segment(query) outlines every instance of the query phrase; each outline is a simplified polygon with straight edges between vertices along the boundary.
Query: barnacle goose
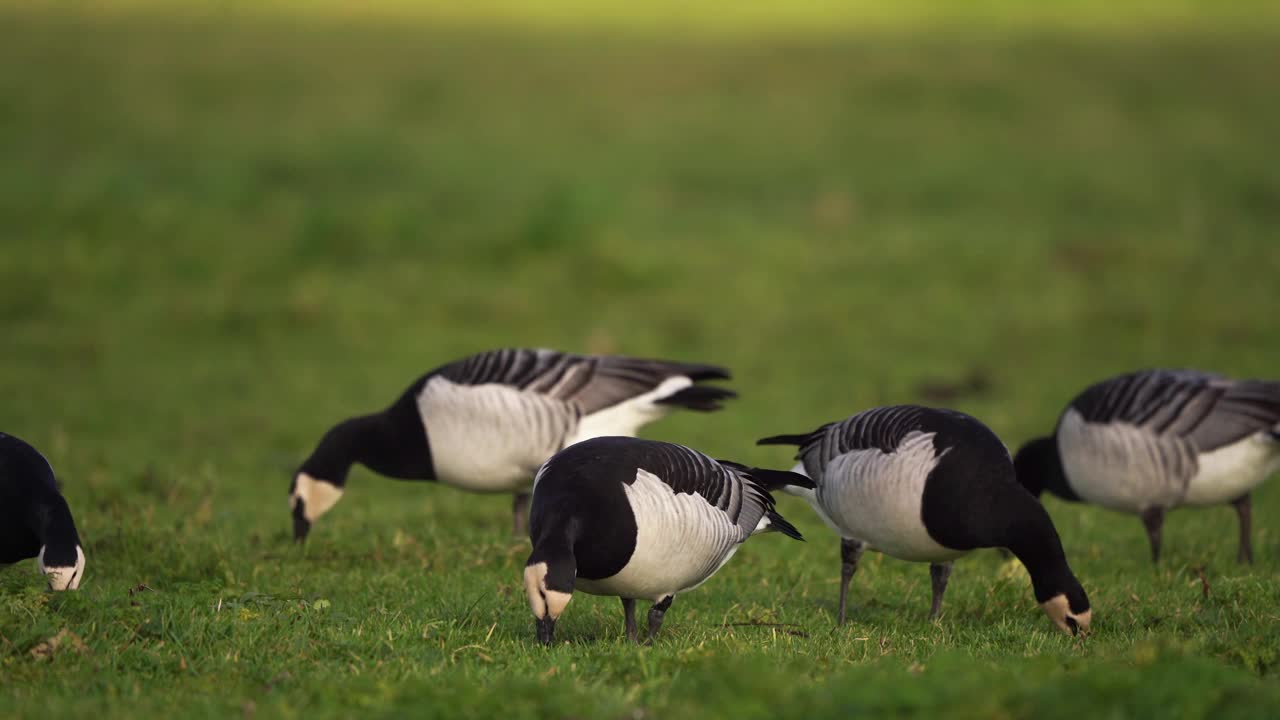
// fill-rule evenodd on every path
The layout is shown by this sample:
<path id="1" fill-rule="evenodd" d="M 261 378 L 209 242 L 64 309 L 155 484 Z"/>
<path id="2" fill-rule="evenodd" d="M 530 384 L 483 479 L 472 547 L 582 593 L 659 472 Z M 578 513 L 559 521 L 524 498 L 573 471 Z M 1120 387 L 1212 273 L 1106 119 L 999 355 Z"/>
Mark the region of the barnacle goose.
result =
<path id="1" fill-rule="evenodd" d="M 797 472 L 803 471 L 817 486 L 812 489 L 785 488 L 806 498 L 820 517 L 841 536 L 842 571 L 837 622 L 845 621 L 848 585 L 866 547 L 900 559 L 930 563 L 933 594 L 930 617 L 938 615 L 954 559 L 977 548 L 1002 547 L 1011 551 L 1028 569 L 1036 599 L 1058 628 L 1074 634 L 1088 631 L 1091 618 L 1089 599 L 1068 564 L 1057 531 L 1045 510 L 1017 484 L 1008 451 L 998 437 L 978 420 L 960 412 L 909 405 L 873 408 L 805 434 L 774 436 L 758 443 L 799 445 Z"/>
<path id="2" fill-rule="evenodd" d="M 85 567 L 85 557 L 71 512 L 59 489 L 53 470 L 43 455 L 30 445 L 17 437 L 0 432 L 0 564 L 10 564 L 35 556 L 39 571 L 47 577 L 50 589 L 59 591 L 78 589 Z"/>
<path id="3" fill-rule="evenodd" d="M 350 466 L 357 462 L 382 475 L 404 480 L 436 480 L 464 490 L 482 493 L 514 493 L 514 532 L 522 534 L 527 521 L 528 493 L 535 472 L 549 456 L 571 443 L 602 435 L 634 435 L 641 426 L 665 416 L 673 407 L 712 412 L 735 392 L 701 382 L 729 378 L 728 370 L 718 366 L 615 356 L 585 356 L 543 349 L 500 349 L 476 354 L 439 367 L 418 378 L 391 406 L 382 411 L 345 420 L 330 429 L 294 475 L 290 487 L 290 503 L 296 540 L 304 540 L 314 522 L 342 498 Z"/>
<path id="4" fill-rule="evenodd" d="M 1087 388 L 1066 406 L 1053 435 L 1028 441 L 1017 453 L 1015 463 L 1020 483 L 1038 497 L 1044 490 L 1070 501 L 1082 501 L 1140 516 L 1148 534 L 1153 561 L 1159 561 L 1165 512 L 1176 507 L 1233 504 L 1239 518 L 1239 562 L 1252 562 L 1251 527 L 1251 492 L 1280 468 L 1280 382 L 1230 379 L 1201 371 L 1149 369 L 1109 378 Z"/>
<path id="5" fill-rule="evenodd" d="M 792 483 L 812 488 L 809 479 L 793 473 L 752 468 L 712 458 L 684 446 L 625 437 L 600 437 L 573 445 L 553 456 L 539 472 L 533 494 L 530 529 L 533 548 L 524 570 L 524 583 L 536 624 L 538 641 L 548 645 L 553 641 L 555 624 L 577 589 L 595 595 L 621 597 L 627 636 L 636 641 L 635 604 L 638 599 L 654 602 L 649 612 L 647 641 L 652 642 L 675 595 L 700 585 L 722 567 L 751 534 L 776 530 L 799 541 L 801 534 L 776 512 L 770 491 Z"/>

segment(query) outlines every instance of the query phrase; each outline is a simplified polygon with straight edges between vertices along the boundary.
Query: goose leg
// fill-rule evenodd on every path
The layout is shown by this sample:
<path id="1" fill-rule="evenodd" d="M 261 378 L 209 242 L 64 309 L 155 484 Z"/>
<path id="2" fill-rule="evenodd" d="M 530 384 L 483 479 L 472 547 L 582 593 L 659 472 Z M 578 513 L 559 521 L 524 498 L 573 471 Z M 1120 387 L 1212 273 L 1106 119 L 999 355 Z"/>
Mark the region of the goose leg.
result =
<path id="1" fill-rule="evenodd" d="M 624 611 L 625 621 L 625 629 L 628 639 L 634 642 L 638 640 L 637 636 L 638 634 L 635 616 L 635 612 L 636 602 L 634 598 L 621 598 Z"/>
<path id="2" fill-rule="evenodd" d="M 954 563 L 949 561 L 944 563 L 930 563 L 930 570 L 932 589 L 932 604 L 929 619 L 933 620 L 938 616 L 943 598 Z"/>
<path id="3" fill-rule="evenodd" d="M 671 606 L 674 596 L 670 595 L 656 603 L 650 608 L 648 616 L 648 636 L 645 644 L 652 644 L 662 624 L 665 612 Z"/>
<path id="4" fill-rule="evenodd" d="M 838 613 L 838 625 L 844 624 L 846 618 L 847 594 L 849 584 L 856 571 L 860 558 L 865 550 L 866 544 L 860 540 L 841 538 L 841 555 L 842 567 Z"/>
<path id="5" fill-rule="evenodd" d="M 531 497 L 531 493 L 519 493 L 514 496 L 513 507 L 513 536 L 522 537 L 528 535 L 528 517 Z"/>
<path id="6" fill-rule="evenodd" d="M 1239 518 L 1239 541 L 1238 562 L 1253 564 L 1253 555 L 1251 543 L 1251 497 L 1248 493 L 1232 502 Z"/>
<path id="7" fill-rule="evenodd" d="M 1152 507 L 1142 512 L 1141 517 L 1149 538 L 1153 563 L 1158 563 L 1161 549 L 1162 533 L 1165 511 L 1163 507 Z"/>

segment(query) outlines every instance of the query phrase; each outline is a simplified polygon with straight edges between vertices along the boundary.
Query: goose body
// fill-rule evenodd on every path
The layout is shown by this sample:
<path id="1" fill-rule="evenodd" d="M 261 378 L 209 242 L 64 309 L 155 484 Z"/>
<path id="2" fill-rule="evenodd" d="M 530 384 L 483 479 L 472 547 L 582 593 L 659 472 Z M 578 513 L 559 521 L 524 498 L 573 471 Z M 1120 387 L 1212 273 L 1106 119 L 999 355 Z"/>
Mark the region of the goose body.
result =
<path id="1" fill-rule="evenodd" d="M 734 392 L 700 382 L 728 378 L 728 371 L 716 366 L 612 356 L 583 356 L 549 350 L 505 349 L 476 354 L 441 367 L 417 379 L 389 408 L 374 414 L 351 418 L 333 427 L 295 474 L 289 491 L 296 539 L 304 539 L 313 523 L 342 497 L 350 465 L 357 462 L 380 474 L 399 479 L 434 480 L 471 492 L 515 494 L 516 532 L 523 531 L 525 508 L 534 474 L 550 455 L 575 442 L 601 435 L 634 435 L 640 427 L 679 407 L 711 412 Z"/>
<path id="2" fill-rule="evenodd" d="M 551 457 L 538 473 L 532 500 L 530 534 L 534 546 L 525 570 L 526 588 L 542 642 L 551 642 L 555 623 L 575 590 L 623 598 L 627 634 L 635 640 L 634 603 L 639 599 L 656 603 L 650 613 L 650 639 L 656 632 L 674 596 L 706 581 L 733 556 L 740 544 L 757 531 L 776 530 L 800 540 L 799 532 L 776 512 L 770 490 L 792 482 L 812 486 L 806 478 L 791 473 L 750 468 L 712 458 L 683 446 L 626 437 L 599 437 L 575 444 Z"/>
<path id="3" fill-rule="evenodd" d="M 815 492 L 815 507 L 842 536 L 859 538 L 868 544 L 869 548 L 903 560 L 922 562 L 946 562 L 964 554 L 965 550 L 946 547 L 938 542 L 929 532 L 924 523 L 924 494 L 926 482 L 948 450 L 937 451 L 934 444 L 936 432 L 909 431 L 888 453 L 879 449 L 847 452 L 833 457 L 824 465 L 814 460 L 814 471 L 824 479 Z"/>
<path id="4" fill-rule="evenodd" d="M 1164 512 L 1177 507 L 1234 504 L 1241 520 L 1240 561 L 1253 559 L 1249 534 L 1251 492 L 1280 468 L 1280 382 L 1234 380 L 1199 371 L 1144 370 L 1108 379 L 1089 387 L 1069 403 L 1060 418 L 1053 436 L 1031 440 L 1020 450 L 1016 459 L 1021 482 L 1036 495 L 1046 490 L 1067 500 L 1080 500 L 1116 511 L 1140 515 L 1146 525 L 1154 559 L 1159 559 Z"/>
<path id="5" fill-rule="evenodd" d="M 69 507 L 60 492 L 51 466 L 41 453 L 24 441 L 12 435 L 0 433 L 0 563 L 8 564 L 35 557 L 39 571 L 47 577 L 50 589 L 57 590 L 77 589 L 83 577 L 85 558 Z"/>
<path id="6" fill-rule="evenodd" d="M 902 560 L 930 563 L 933 589 L 932 617 L 938 614 L 953 560 L 979 547 L 1006 547 L 1028 567 L 1037 600 L 1060 628 L 1073 632 L 1088 627 L 1091 612 L 1086 594 L 1069 567 L 1055 528 L 1045 511 L 1017 485 L 1009 454 L 997 436 L 978 420 L 955 411 L 908 405 L 873 408 L 805 434 L 765 438 L 760 444 L 798 444 L 796 472 L 802 472 L 814 481 L 815 489 L 787 489 L 806 498 L 823 521 L 841 536 L 842 574 L 838 622 L 845 620 L 848 586 L 864 550 L 869 548 Z"/>

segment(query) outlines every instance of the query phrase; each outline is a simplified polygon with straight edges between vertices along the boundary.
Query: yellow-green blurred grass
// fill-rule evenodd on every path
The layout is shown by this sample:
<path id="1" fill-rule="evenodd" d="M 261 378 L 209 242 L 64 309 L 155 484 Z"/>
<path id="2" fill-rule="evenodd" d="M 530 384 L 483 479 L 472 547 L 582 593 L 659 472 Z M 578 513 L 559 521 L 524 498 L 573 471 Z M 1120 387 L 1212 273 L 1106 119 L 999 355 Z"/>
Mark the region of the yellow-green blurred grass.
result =
<path id="1" fill-rule="evenodd" d="M 507 538 L 508 500 L 353 473 L 348 495 L 300 550 L 289 543 L 288 474 L 332 421 L 385 404 L 418 372 L 467 352 L 508 343 L 676 357 L 729 364 L 742 397 L 714 416 L 677 415 L 645 431 L 729 458 L 784 467 L 788 453 L 751 444 L 762 435 L 803 430 L 878 402 L 941 402 L 980 416 L 1011 445 L 1046 429 L 1073 392 L 1102 375 L 1142 365 L 1193 365 L 1241 375 L 1275 376 L 1280 356 L 1276 43 L 1263 14 L 1232 29 L 1211 10 L 1163 34 L 1134 19 L 1120 32 L 990 22 L 853 33 L 836 24 L 783 38 L 650 29 L 571 32 L 482 20 L 435 23 L 385 15 L 362 23 L 297 3 L 263 14 L 243 6 L 5 6 L 0 35 L 0 429 L 28 438 L 48 453 L 76 510 L 91 565 L 80 593 L 49 597 L 27 563 L 0 571 L 0 717 L 185 715 L 323 717 L 472 714 L 508 717 L 831 717 L 914 713 L 976 717 L 1215 716 L 1267 711 L 1280 693 L 1280 485 L 1263 486 L 1255 501 L 1257 567 L 1234 565 L 1235 523 L 1229 508 L 1171 513 L 1163 567 L 1152 569 L 1137 520 L 1051 500 L 1048 505 L 1095 606 L 1095 636 L 1081 644 L 1059 635 L 1035 608 L 1026 579 L 992 552 L 959 563 L 939 623 L 927 622 L 927 571 L 872 554 L 855 580 L 855 623 L 834 630 L 836 540 L 795 498 L 779 502 L 810 542 L 756 537 L 707 585 L 677 600 L 657 647 L 642 651 L 621 642 L 617 601 L 578 596 L 559 627 L 565 647 L 538 649 L 517 579 L 527 544 Z M 85 646 L 45 660 L 31 652 L 66 628 Z"/>
<path id="2" fill-rule="evenodd" d="M 303 22 L 326 21 L 410 22 L 424 25 L 546 30 L 577 30 L 712 37 L 820 36 L 872 31 L 958 29 L 1010 32 L 1034 30 L 1156 33 L 1168 30 L 1221 28 L 1252 29 L 1280 22 L 1278 4 L 1261 0 L 1210 2 L 1206 0 L 1143 0 L 1121 3 L 1104 0 L 1072 0 L 1061 2 L 1034 2 L 1019 0 L 906 0 L 895 2 L 820 0 L 749 0 L 745 2 L 660 0 L 642 3 L 577 0 L 474 0 L 467 2 L 392 0 L 245 0 L 166 2 L 162 0 L 81 0 L 77 2 L 0 0 L 0 5 L 59 15 L 110 16 L 149 15 L 196 18 L 272 18 Z"/>

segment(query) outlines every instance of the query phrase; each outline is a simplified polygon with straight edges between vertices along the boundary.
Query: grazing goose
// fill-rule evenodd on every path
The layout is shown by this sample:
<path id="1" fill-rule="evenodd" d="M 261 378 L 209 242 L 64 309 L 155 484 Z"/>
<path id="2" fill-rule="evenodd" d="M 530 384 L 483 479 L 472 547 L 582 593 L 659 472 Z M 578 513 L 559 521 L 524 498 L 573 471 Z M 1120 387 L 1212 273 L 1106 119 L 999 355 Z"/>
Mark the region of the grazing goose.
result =
<path id="1" fill-rule="evenodd" d="M 0 563 L 9 564 L 36 556 L 39 571 L 47 576 L 50 589 L 59 591 L 77 589 L 82 578 L 85 565 L 85 558 L 69 507 L 60 493 L 52 468 L 42 454 L 21 439 L 0 432 Z"/>
<path id="2" fill-rule="evenodd" d="M 1001 547 L 1009 549 L 1028 568 L 1037 602 L 1060 629 L 1073 633 L 1088 631 L 1091 613 L 1088 597 L 1069 567 L 1056 530 L 1044 509 L 1017 484 L 1010 456 L 996 435 L 976 419 L 955 411 L 912 406 L 874 408 L 806 434 L 769 437 L 758 444 L 799 444 L 797 472 L 802 471 L 816 483 L 816 489 L 785 490 L 806 497 L 819 516 L 841 536 L 842 569 L 838 621 L 844 623 L 848 585 L 866 547 L 903 560 L 930 563 L 933 593 L 930 618 L 937 617 L 954 559 L 976 548 Z"/>
<path id="3" fill-rule="evenodd" d="M 648 616 L 648 643 L 653 640 L 675 595 L 703 583 L 731 558 L 743 541 L 756 532 L 775 530 L 795 539 L 803 539 L 798 531 L 775 511 L 770 491 L 791 482 L 812 488 L 810 480 L 792 473 L 757 469 L 714 459 L 684 446 L 625 437 L 600 437 L 573 445 L 551 457 L 539 472 L 533 494 L 531 517 L 532 552 L 524 569 L 524 582 L 541 643 L 552 644 L 555 625 L 576 589 L 597 595 L 621 597 L 627 636 L 636 641 L 635 601 L 641 599 L 654 601 Z"/>
<path id="4" fill-rule="evenodd" d="M 1066 500 L 1083 501 L 1140 516 L 1148 533 L 1153 562 L 1160 559 L 1161 531 L 1166 511 L 1179 506 L 1205 506 L 1232 503 L 1239 517 L 1239 562 L 1252 562 L 1251 529 L 1251 491 L 1280 468 L 1280 382 L 1234 380 L 1198 371 L 1144 370 L 1108 379 L 1087 388 L 1067 406 L 1053 435 L 1028 441 L 1014 458 L 1020 482 L 1037 497 L 1046 490 Z"/>
<path id="5" fill-rule="evenodd" d="M 643 425 L 665 416 L 673 407 L 712 412 L 735 392 L 698 382 L 729 378 L 728 370 L 716 366 L 614 356 L 583 356 L 542 349 L 501 349 L 473 355 L 433 370 L 416 380 L 390 407 L 378 413 L 351 418 L 332 427 L 294 475 L 289 492 L 296 540 L 304 540 L 314 522 L 341 498 L 351 464 L 358 462 L 384 476 L 408 480 L 435 480 L 476 493 L 514 493 L 514 533 L 523 534 L 527 519 L 528 493 L 535 472 L 550 455 L 570 444 L 600 435 L 633 435 Z"/>

